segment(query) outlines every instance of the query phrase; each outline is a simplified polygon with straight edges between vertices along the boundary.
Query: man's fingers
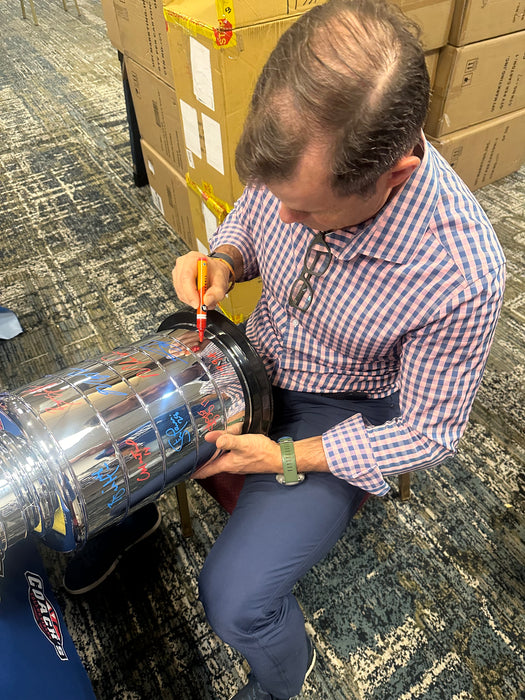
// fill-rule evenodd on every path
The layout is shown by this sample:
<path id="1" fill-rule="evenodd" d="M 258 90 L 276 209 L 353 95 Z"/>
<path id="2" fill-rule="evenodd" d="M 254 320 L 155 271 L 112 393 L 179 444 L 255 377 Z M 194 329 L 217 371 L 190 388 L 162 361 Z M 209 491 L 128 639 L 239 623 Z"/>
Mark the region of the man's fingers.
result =
<path id="1" fill-rule="evenodd" d="M 191 252 L 177 259 L 172 274 L 173 285 L 178 296 L 181 301 L 197 309 L 199 302 L 199 296 L 197 288 L 197 262 L 199 254 L 195 252 Z"/>
<path id="2" fill-rule="evenodd" d="M 199 304 L 199 295 L 197 287 L 197 260 L 203 256 L 194 250 L 177 259 L 172 274 L 173 285 L 180 300 L 196 309 Z M 228 286 L 228 275 L 225 266 L 212 259 L 208 259 L 208 289 L 204 297 L 204 303 L 210 309 L 214 309 L 224 297 Z"/>
<path id="3" fill-rule="evenodd" d="M 208 442 L 215 442 L 218 449 L 227 451 L 233 449 L 232 441 L 229 439 L 231 438 L 235 439 L 235 437 L 230 435 L 224 431 L 220 430 L 209 431 L 205 436 L 205 440 Z"/>

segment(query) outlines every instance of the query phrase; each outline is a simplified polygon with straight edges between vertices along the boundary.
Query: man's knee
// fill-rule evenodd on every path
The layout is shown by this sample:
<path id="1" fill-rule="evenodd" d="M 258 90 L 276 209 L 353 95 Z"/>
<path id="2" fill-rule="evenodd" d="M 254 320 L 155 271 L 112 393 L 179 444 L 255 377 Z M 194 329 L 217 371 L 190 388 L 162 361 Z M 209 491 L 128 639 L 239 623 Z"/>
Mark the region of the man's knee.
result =
<path id="1" fill-rule="evenodd" d="M 221 566 L 218 562 L 214 565 L 207 561 L 204 566 L 199 578 L 199 598 L 204 607 L 208 621 L 216 633 L 226 642 L 234 645 L 235 641 L 244 636 L 248 635 L 262 615 L 261 609 L 256 604 L 259 595 L 247 580 L 238 576 L 230 576 L 227 566 Z"/>
<path id="2" fill-rule="evenodd" d="M 228 572 L 223 569 L 206 562 L 199 577 L 199 597 L 204 607 L 208 621 L 217 634 L 224 639 L 224 634 L 229 632 L 228 637 L 239 624 L 233 620 L 239 618 L 239 613 L 236 603 L 238 599 L 236 593 L 239 581 L 230 580 Z"/>

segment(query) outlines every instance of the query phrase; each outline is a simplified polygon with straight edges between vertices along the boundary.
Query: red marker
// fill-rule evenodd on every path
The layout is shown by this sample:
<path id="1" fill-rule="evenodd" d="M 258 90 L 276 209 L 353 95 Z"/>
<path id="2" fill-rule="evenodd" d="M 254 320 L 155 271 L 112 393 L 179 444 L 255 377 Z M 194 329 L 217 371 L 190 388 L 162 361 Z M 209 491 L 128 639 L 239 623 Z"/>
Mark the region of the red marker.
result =
<path id="1" fill-rule="evenodd" d="M 199 294 L 199 305 L 197 311 L 197 328 L 199 336 L 199 342 L 202 342 L 204 338 L 204 334 L 206 327 L 207 315 L 206 313 L 207 309 L 203 302 L 204 296 L 207 290 L 207 259 L 204 257 L 200 257 L 197 262 L 198 267 L 197 278 L 197 286 Z"/>

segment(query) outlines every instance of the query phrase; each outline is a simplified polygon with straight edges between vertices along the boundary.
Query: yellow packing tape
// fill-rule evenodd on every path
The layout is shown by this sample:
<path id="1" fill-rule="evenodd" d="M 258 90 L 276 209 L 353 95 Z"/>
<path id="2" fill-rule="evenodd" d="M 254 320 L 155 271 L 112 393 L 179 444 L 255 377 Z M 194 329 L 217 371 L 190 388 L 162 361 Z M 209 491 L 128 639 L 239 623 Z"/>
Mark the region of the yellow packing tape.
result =
<path id="1" fill-rule="evenodd" d="M 217 15 L 220 21 L 221 18 L 227 20 L 231 28 L 236 26 L 234 8 L 232 0 L 216 0 Z"/>
<path id="2" fill-rule="evenodd" d="M 233 6 L 231 2 L 221 2 L 221 0 L 216 1 L 218 17 L 217 26 L 211 26 L 190 16 L 175 12 L 166 7 L 164 9 L 164 15 L 167 22 L 180 25 L 190 33 L 204 36 L 213 42 L 214 46 L 218 48 L 235 46 L 237 42 L 233 28 L 235 25 Z"/>
<path id="3" fill-rule="evenodd" d="M 210 184 L 202 182 L 202 186 L 200 186 L 186 174 L 186 182 L 189 188 L 197 194 L 205 204 L 208 209 L 214 214 L 219 224 L 221 224 L 233 207 L 226 202 L 216 197 L 213 192 L 213 188 Z"/>

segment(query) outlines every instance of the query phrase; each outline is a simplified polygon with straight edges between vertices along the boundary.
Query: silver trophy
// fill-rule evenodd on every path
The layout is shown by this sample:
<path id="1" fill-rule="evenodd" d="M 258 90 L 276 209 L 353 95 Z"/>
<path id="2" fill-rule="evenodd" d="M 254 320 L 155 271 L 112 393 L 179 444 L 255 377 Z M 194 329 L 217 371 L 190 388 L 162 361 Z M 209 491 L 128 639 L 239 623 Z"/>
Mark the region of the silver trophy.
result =
<path id="1" fill-rule="evenodd" d="M 135 509 L 158 498 L 163 492 L 190 477 L 196 469 L 217 456 L 214 444 L 206 442 L 203 437 L 212 430 L 267 433 L 272 417 L 271 387 L 261 360 L 238 327 L 218 312 L 209 312 L 205 340 L 199 344 L 194 312 L 180 312 L 167 318 L 156 333 L 130 346 L 125 346 L 33 382 L 13 392 L 0 394 L 0 574 L 6 550 L 18 541 L 36 533 L 49 546 L 60 551 L 72 551 L 104 529 L 125 519 Z"/>

